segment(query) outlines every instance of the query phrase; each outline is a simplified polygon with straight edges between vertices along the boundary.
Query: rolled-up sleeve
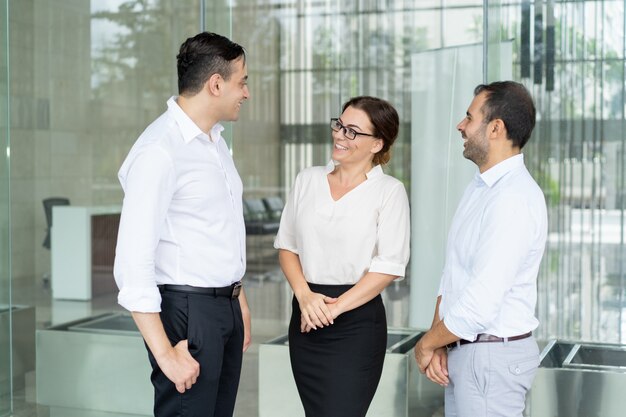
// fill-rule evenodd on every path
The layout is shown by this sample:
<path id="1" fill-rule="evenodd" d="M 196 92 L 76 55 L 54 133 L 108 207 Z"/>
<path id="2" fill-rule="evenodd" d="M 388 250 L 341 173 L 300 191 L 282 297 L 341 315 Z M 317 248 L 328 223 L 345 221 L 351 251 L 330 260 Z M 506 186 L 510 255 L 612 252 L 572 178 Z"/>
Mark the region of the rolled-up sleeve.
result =
<path id="1" fill-rule="evenodd" d="M 300 176 L 298 174 L 281 215 L 280 226 L 274 241 L 274 248 L 287 250 L 296 254 L 298 254 L 297 238 L 296 233 L 296 223 L 297 197 L 299 190 Z"/>
<path id="2" fill-rule="evenodd" d="M 370 263 L 369 272 L 374 272 L 387 274 L 396 276 L 400 278 L 404 277 L 410 254 L 410 216 L 408 198 L 403 184 L 398 182 L 393 187 L 383 202 L 379 213 L 377 229 L 377 252 Z"/>
<path id="3" fill-rule="evenodd" d="M 501 196 L 485 209 L 483 220 L 469 283 L 462 294 L 450 308 L 444 318 L 445 326 L 458 337 L 468 340 L 475 340 L 477 335 L 493 325 L 501 308 L 506 293 L 514 284 L 518 272 L 523 265 L 525 258 L 519 254 L 528 253 L 532 240 L 532 236 L 536 228 L 525 199 L 522 195 L 509 194 Z"/>
<path id="4" fill-rule="evenodd" d="M 167 213 L 175 188 L 175 174 L 173 162 L 165 150 L 157 146 L 151 146 L 138 151 L 135 157 L 126 161 L 119 173 L 120 181 L 125 192 L 119 229 L 114 270 L 115 279 L 119 289 L 118 303 L 129 311 L 146 312 L 160 312 L 161 297 L 156 285 L 155 268 L 155 254 L 161 233 L 165 226 Z"/>

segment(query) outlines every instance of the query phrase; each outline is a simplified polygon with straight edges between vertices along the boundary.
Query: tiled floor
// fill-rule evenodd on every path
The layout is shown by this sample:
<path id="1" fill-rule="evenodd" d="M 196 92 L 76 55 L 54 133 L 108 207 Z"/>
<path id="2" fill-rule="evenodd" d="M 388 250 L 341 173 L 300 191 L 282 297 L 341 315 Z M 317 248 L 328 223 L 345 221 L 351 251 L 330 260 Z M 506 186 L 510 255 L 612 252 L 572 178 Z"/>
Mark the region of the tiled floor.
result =
<path id="1" fill-rule="evenodd" d="M 290 313 L 291 291 L 281 274 L 276 272 L 260 280 L 254 277 L 245 278 L 246 292 L 252 312 L 253 344 L 245 355 L 239 392 L 235 413 L 235 417 L 258 417 L 258 359 L 259 345 L 286 332 L 288 319 Z M 73 320 L 109 312 L 123 310 L 116 304 L 116 294 L 101 295 L 88 302 L 52 300 L 50 292 L 39 280 L 32 285 L 15 285 L 13 289 L 14 304 L 31 305 L 36 307 L 36 327 L 40 329 Z M 14 391 L 14 417 L 127 417 L 122 415 L 71 409 L 60 409 L 37 405 L 35 401 L 35 392 L 36 376 L 34 371 L 26 376 L 24 387 L 17 387 Z M 390 326 L 406 326 L 408 319 L 408 295 L 407 280 L 392 284 L 383 294 Z"/>

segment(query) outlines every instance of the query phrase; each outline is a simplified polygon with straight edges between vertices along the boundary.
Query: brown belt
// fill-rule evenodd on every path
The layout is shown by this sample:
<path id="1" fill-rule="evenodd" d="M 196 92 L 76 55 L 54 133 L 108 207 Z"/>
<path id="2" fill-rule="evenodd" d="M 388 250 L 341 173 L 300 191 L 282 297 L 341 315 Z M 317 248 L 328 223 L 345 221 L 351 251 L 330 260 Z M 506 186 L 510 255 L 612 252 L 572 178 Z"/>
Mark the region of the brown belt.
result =
<path id="1" fill-rule="evenodd" d="M 456 342 L 446 345 L 446 347 L 450 349 L 461 345 L 475 343 L 503 342 L 510 341 L 515 341 L 525 339 L 531 336 L 532 332 L 510 337 L 500 337 L 488 334 L 478 334 L 476 340 L 472 341 L 462 339 Z"/>

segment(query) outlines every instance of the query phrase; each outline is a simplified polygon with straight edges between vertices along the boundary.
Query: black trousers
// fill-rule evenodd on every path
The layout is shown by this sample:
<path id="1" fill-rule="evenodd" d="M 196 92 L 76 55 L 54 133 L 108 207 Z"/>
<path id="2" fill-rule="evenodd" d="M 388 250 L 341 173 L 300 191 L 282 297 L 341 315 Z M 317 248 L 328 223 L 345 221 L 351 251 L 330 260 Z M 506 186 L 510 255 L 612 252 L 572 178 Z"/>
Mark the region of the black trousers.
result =
<path id="1" fill-rule="evenodd" d="M 332 325 L 305 333 L 300 332 L 301 314 L 297 300 L 293 298 L 293 310 L 289 330 L 289 346 L 291 363 L 295 381 L 307 417 L 364 417 L 376 391 L 382 372 L 386 348 L 387 334 L 386 314 L 380 295 L 369 302 L 338 317 Z M 333 297 L 337 297 L 349 289 L 349 285 L 332 286 L 309 284 L 311 290 Z"/>
<path id="2" fill-rule="evenodd" d="M 196 383 L 182 394 L 177 391 L 174 384 L 163 374 L 150 351 L 148 353 L 153 370 L 151 378 L 155 391 L 154 417 L 232 417 L 241 371 L 244 328 L 239 301 L 228 297 L 167 291 L 163 291 L 160 317 L 170 342 L 174 345 L 187 338 L 189 352 L 200 365 L 200 374 Z"/>

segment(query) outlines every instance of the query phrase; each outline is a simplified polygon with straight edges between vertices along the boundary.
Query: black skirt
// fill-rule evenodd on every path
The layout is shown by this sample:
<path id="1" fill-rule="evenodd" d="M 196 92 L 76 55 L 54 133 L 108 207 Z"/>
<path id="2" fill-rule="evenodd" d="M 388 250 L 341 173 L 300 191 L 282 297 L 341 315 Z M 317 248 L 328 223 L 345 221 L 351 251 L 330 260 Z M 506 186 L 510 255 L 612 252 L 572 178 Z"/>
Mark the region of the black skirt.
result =
<path id="1" fill-rule="evenodd" d="M 293 308 L 289 331 L 289 345 L 291 364 L 296 384 L 307 417 L 364 417 L 375 393 L 382 373 L 387 341 L 387 327 L 385 310 L 380 294 L 367 303 L 338 317 L 332 325 L 305 333 L 300 333 L 301 314 L 297 300 L 293 298 Z M 351 285 L 327 285 L 309 284 L 312 291 L 333 297 L 337 297 L 352 287 Z"/>

